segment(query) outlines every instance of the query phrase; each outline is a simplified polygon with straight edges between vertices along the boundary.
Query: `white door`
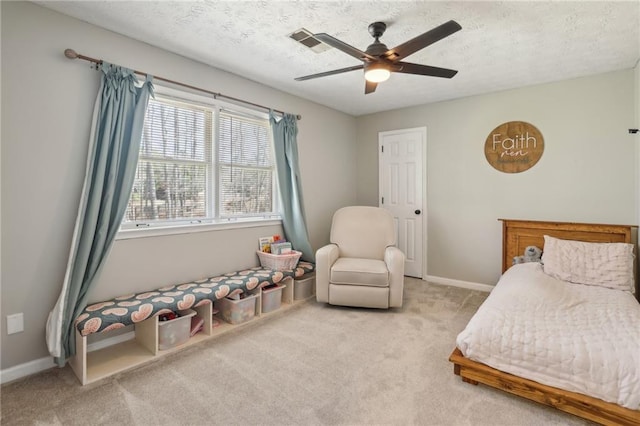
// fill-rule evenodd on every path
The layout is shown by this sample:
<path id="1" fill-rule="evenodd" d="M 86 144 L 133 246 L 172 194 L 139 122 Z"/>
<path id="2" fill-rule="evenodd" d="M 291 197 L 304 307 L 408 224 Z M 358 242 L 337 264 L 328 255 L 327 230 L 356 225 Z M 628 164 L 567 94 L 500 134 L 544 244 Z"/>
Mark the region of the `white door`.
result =
<path id="1" fill-rule="evenodd" d="M 380 206 L 390 211 L 396 220 L 397 242 L 398 248 L 404 252 L 406 258 L 405 269 L 405 275 L 419 278 L 423 277 L 426 264 L 426 233 L 426 214 L 425 210 L 426 190 L 425 174 L 426 163 L 425 159 L 426 149 L 426 127 L 383 132 L 379 132 L 379 196 Z"/>

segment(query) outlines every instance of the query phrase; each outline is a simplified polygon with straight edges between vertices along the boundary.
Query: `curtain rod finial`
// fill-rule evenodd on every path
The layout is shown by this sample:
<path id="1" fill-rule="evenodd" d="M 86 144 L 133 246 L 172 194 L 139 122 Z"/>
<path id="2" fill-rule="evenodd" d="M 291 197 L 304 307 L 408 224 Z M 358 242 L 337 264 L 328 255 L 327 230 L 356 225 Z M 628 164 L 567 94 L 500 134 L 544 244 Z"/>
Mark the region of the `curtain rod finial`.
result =
<path id="1" fill-rule="evenodd" d="M 76 51 L 72 49 L 65 49 L 64 54 L 67 58 L 71 59 L 75 59 L 78 58 L 78 55 Z"/>

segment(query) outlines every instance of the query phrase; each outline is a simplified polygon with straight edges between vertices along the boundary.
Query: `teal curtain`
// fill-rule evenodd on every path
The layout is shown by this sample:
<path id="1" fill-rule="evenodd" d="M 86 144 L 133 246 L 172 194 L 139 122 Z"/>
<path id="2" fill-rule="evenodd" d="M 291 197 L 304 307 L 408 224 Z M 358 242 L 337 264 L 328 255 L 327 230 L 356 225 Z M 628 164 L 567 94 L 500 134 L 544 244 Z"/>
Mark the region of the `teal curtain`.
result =
<path id="1" fill-rule="evenodd" d="M 85 178 L 66 271 L 61 294 L 47 321 L 47 344 L 58 365 L 63 366 L 68 358 L 75 354 L 75 340 L 74 319 L 85 309 L 87 295 L 105 262 L 124 215 L 134 181 L 145 114 L 149 98 L 153 93 L 152 77 L 148 76 L 145 82 L 140 86 L 132 70 L 103 62 L 101 66 L 101 83 L 94 108 L 91 136 L 89 143 Z"/>
<path id="2" fill-rule="evenodd" d="M 315 254 L 312 249 L 309 241 L 303 205 L 302 188 L 298 162 L 297 139 L 297 120 L 294 115 L 286 114 L 278 121 L 273 112 L 270 112 L 270 119 L 274 140 L 276 163 L 281 201 L 281 213 L 285 237 L 290 242 L 295 250 L 302 252 L 302 259 L 311 262 L 315 262 Z"/>

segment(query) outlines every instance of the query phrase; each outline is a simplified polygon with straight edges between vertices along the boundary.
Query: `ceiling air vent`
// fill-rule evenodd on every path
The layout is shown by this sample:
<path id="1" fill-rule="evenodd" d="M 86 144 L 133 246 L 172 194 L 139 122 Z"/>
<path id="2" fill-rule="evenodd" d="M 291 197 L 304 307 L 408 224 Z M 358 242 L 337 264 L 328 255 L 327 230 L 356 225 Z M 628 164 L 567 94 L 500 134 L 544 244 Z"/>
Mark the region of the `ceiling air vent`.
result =
<path id="1" fill-rule="evenodd" d="M 323 52 L 329 49 L 331 47 L 315 38 L 314 38 L 312 33 L 305 29 L 302 28 L 295 31 L 287 36 L 317 53 Z"/>

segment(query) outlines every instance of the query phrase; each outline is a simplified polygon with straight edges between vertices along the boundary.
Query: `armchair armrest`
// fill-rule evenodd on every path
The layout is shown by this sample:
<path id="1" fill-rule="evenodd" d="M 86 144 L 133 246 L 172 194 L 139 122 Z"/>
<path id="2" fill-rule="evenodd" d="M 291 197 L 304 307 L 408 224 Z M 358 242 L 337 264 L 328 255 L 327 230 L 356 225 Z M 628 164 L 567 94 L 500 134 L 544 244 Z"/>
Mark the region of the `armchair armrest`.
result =
<path id="1" fill-rule="evenodd" d="M 331 268 L 339 256 L 339 247 L 335 244 L 329 244 L 317 250 L 316 255 L 316 300 L 319 302 L 329 303 L 329 281 Z"/>
<path id="2" fill-rule="evenodd" d="M 389 280 L 389 307 L 401 307 L 403 299 L 404 271 L 405 255 L 401 250 L 394 246 L 390 246 L 385 249 L 384 260 L 390 273 Z"/>

